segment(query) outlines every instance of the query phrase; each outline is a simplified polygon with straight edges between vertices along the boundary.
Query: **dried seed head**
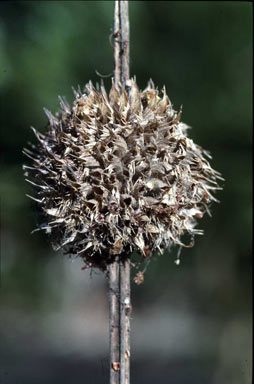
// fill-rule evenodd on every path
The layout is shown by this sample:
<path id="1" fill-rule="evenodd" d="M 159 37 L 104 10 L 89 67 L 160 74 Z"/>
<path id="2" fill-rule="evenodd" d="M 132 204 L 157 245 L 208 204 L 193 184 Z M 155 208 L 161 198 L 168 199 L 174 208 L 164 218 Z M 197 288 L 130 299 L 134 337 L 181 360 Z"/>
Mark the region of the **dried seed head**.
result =
<path id="1" fill-rule="evenodd" d="M 187 137 L 188 126 L 180 122 L 181 112 L 175 112 L 164 88 L 160 94 L 151 80 L 144 91 L 139 90 L 135 81 L 131 79 L 121 93 L 113 84 L 108 97 L 103 85 L 99 90 L 94 88 L 91 82 L 86 86 L 84 94 L 76 93 L 73 109 L 64 100 L 60 98 L 61 112 L 53 116 L 49 111 L 45 111 L 48 117 L 48 130 L 45 135 L 34 130 L 39 144 L 31 150 L 25 150 L 25 154 L 32 159 L 33 167 L 24 166 L 30 181 L 37 191 L 36 201 L 40 204 L 45 216 L 45 224 L 41 226 L 51 237 L 54 249 L 67 248 L 68 252 L 81 256 L 88 266 L 94 266 L 104 269 L 114 260 L 129 257 L 134 249 L 138 250 L 144 258 L 150 257 L 153 251 L 162 251 L 171 245 L 192 246 L 183 244 L 181 236 L 188 232 L 192 238 L 197 234 L 202 234 L 202 230 L 196 229 L 197 219 L 207 212 L 209 203 L 216 200 L 212 193 L 219 188 L 217 182 L 220 174 L 212 169 L 207 159 L 208 155 L 203 149 Z"/>

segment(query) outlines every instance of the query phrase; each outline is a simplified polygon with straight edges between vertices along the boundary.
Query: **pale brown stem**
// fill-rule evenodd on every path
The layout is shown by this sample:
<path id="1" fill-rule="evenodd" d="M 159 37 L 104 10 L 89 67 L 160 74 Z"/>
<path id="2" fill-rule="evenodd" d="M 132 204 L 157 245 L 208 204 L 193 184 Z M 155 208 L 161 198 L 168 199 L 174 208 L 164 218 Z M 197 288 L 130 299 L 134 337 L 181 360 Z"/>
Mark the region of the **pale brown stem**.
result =
<path id="1" fill-rule="evenodd" d="M 114 56 L 115 66 L 114 77 L 115 85 L 118 86 L 120 82 L 123 86 L 129 78 L 129 42 L 129 25 L 128 4 L 128 0 L 115 0 L 114 25 Z"/>
<path id="2" fill-rule="evenodd" d="M 120 363 L 121 371 L 120 384 L 130 384 L 130 319 L 131 309 L 130 286 L 130 265 L 129 260 L 120 263 L 120 326 L 120 345 L 121 349 L 120 354 Z"/>
<path id="3" fill-rule="evenodd" d="M 118 260 L 109 265 L 109 304 L 110 336 L 110 384 L 130 384 L 130 315 L 131 311 L 130 292 L 130 264 L 128 259 L 124 261 Z M 114 58 L 115 62 L 114 81 L 116 88 L 122 89 L 129 78 L 129 29 L 128 0 L 115 0 L 114 25 Z"/>
<path id="4" fill-rule="evenodd" d="M 114 72 L 114 81 L 116 86 L 118 86 L 118 84 L 121 80 L 121 61 L 120 57 L 121 45 L 121 32 L 120 27 L 121 23 L 120 12 L 120 2 L 119 0 L 115 0 L 114 21 L 114 61 L 115 65 Z"/>
<path id="5" fill-rule="evenodd" d="M 130 384 L 130 317 L 131 311 L 130 288 L 130 266 L 129 259 L 125 261 L 116 261 L 109 265 L 109 312 L 110 334 L 110 384 Z"/>
<path id="6" fill-rule="evenodd" d="M 120 384 L 120 287 L 119 283 L 120 269 L 120 264 L 116 261 L 109 265 L 109 309 L 110 341 L 110 384 Z"/>

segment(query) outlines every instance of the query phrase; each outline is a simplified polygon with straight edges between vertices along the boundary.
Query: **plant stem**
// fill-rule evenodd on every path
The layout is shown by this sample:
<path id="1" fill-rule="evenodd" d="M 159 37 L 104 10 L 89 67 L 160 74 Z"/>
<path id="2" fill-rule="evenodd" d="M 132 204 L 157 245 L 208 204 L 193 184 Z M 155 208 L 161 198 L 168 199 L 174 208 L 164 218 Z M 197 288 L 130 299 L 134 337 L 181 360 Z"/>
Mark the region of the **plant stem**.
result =
<path id="1" fill-rule="evenodd" d="M 109 265 L 109 314 L 110 336 L 110 384 L 120 384 L 120 286 L 119 282 L 120 282 L 119 264 L 116 260 L 115 262 Z"/>
<path id="2" fill-rule="evenodd" d="M 115 65 L 114 78 L 115 84 L 117 87 L 120 81 L 123 86 L 129 78 L 129 27 L 128 4 L 128 0 L 115 0 L 114 25 L 114 57 Z"/>
<path id="3" fill-rule="evenodd" d="M 130 384 L 130 379 L 129 359 L 130 357 L 130 314 L 131 310 L 130 297 L 130 264 L 128 259 L 126 260 L 117 260 L 109 265 L 109 311 L 110 333 L 110 384 Z M 123 88 L 126 82 L 129 78 L 129 29 L 128 4 L 128 0 L 115 0 L 114 25 L 114 58 L 115 62 L 114 81 L 116 88 Z"/>
<path id="4" fill-rule="evenodd" d="M 120 370 L 120 384 L 130 384 L 130 316 L 131 312 L 130 285 L 130 266 L 129 259 L 125 261 L 120 263 L 120 325 L 120 344 L 121 348 L 120 355 L 120 367 L 122 367 Z"/>
<path id="5" fill-rule="evenodd" d="M 130 266 L 129 259 L 125 261 L 115 261 L 109 265 L 109 312 L 110 334 L 110 384 L 130 384 L 130 315 L 131 311 L 130 294 Z"/>

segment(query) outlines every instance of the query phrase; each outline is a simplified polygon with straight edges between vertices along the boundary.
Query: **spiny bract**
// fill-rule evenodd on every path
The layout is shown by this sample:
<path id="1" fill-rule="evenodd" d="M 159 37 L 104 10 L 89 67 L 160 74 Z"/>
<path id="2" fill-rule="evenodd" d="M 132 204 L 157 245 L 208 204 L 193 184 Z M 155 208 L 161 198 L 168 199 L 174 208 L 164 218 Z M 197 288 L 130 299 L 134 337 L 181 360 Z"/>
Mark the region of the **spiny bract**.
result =
<path id="1" fill-rule="evenodd" d="M 181 112 L 175 112 L 164 88 L 160 94 L 151 80 L 144 91 L 139 90 L 134 80 L 129 80 L 124 90 L 120 91 L 113 85 L 108 96 L 103 86 L 97 89 L 90 83 L 86 86 L 84 94 L 76 91 L 73 109 L 61 98 L 61 112 L 54 116 L 46 110 L 48 118 L 48 132 L 44 135 L 33 129 L 39 143 L 30 150 L 25 150 L 25 154 L 32 159 L 32 166 L 24 166 L 27 179 L 37 190 L 36 200 L 41 206 L 45 214 L 45 223 L 39 227 L 50 234 L 54 249 L 67 248 L 67 252 L 81 256 L 87 265 L 105 269 L 109 263 L 115 260 L 130 257 L 132 251 L 138 250 L 144 258 L 151 256 L 153 251 L 162 251 L 171 245 L 192 246 L 194 234 L 202 234 L 201 230 L 195 228 L 197 223 L 196 219 L 202 217 L 205 212 L 209 213 L 208 204 L 214 199 L 212 192 L 219 189 L 217 182 L 220 174 L 213 170 L 207 160 L 208 154 L 188 137 L 186 133 L 188 126 L 180 121 Z M 189 245 L 182 244 L 182 237 L 186 232 L 192 237 Z"/>

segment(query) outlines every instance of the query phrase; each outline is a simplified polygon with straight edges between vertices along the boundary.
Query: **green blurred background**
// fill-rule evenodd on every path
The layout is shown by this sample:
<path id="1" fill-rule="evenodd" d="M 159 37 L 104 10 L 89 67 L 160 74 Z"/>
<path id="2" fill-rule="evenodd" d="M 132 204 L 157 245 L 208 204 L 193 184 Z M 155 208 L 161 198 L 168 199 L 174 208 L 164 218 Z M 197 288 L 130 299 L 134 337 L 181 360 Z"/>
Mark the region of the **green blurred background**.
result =
<path id="1" fill-rule="evenodd" d="M 175 265 L 176 249 L 152 261 L 145 274 L 145 282 L 140 286 L 132 286 L 133 315 L 132 326 L 131 382 L 137 384 L 167 383 L 174 384 L 249 384 L 251 380 L 251 238 L 252 213 L 251 188 L 252 60 L 252 4 L 247 2 L 189 2 L 130 1 L 131 48 L 131 74 L 136 75 L 139 86 L 143 89 L 150 77 L 159 88 L 165 84 L 169 96 L 177 111 L 183 103 L 182 120 L 194 128 L 188 132 L 191 138 L 213 154 L 212 166 L 225 177 L 224 190 L 217 193 L 220 203 L 212 207 L 213 217 L 201 219 L 199 227 L 205 229 L 205 236 L 196 238 L 195 248 L 182 250 L 180 267 Z M 0 65 L 2 166 L 1 171 L 1 240 L 2 361 L 1 382 L 5 384 L 23 383 L 28 384 L 74 383 L 101 384 L 108 381 L 108 324 L 107 281 L 100 272 L 81 271 L 82 261 L 69 259 L 53 252 L 47 238 L 38 232 L 30 236 L 37 223 L 35 208 L 24 194 L 32 192 L 23 177 L 22 164 L 26 161 L 21 152 L 27 141 L 35 141 L 29 126 L 33 126 L 43 131 L 46 121 L 42 108 L 46 107 L 54 113 L 59 107 L 57 95 L 63 95 L 72 103 L 73 97 L 71 87 L 84 86 L 90 79 L 94 82 L 101 81 L 95 70 L 102 74 L 113 74 L 113 51 L 109 41 L 113 25 L 113 1 L 7 1 L 0 4 Z M 104 79 L 106 87 L 110 87 L 111 77 Z"/>

